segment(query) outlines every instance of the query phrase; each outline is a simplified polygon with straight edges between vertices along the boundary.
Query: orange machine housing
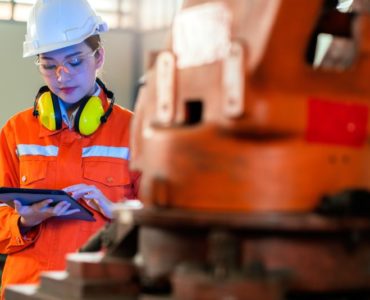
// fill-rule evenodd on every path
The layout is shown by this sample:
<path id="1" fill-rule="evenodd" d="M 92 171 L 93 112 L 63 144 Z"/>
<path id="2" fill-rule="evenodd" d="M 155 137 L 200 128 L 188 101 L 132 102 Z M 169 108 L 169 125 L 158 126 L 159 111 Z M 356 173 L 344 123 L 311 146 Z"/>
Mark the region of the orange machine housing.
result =
<path id="1" fill-rule="evenodd" d="M 141 198 L 146 205 L 224 212 L 307 212 L 315 209 L 323 197 L 351 189 L 370 189 L 369 123 L 370 65 L 370 18 L 368 13 L 360 13 L 342 26 L 355 46 L 353 63 L 344 70 L 315 68 L 307 57 L 308 48 L 318 32 L 323 12 L 324 0 L 311 0 L 298 5 L 296 0 L 222 1 L 189 0 L 174 21 L 169 48 L 158 55 L 155 67 L 147 76 L 148 84 L 141 90 L 136 112 L 137 119 L 133 127 L 133 167 L 142 170 Z"/>

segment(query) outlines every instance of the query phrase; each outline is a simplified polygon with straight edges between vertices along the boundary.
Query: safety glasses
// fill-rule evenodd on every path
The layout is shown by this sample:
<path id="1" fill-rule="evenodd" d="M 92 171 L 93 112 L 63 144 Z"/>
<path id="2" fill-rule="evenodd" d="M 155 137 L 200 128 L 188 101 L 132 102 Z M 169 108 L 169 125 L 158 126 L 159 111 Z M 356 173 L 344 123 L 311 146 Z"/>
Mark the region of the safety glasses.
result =
<path id="1" fill-rule="evenodd" d="M 74 75 L 82 71 L 85 65 L 86 60 L 95 55 L 99 48 L 91 52 L 79 54 L 74 55 L 63 60 L 63 62 L 59 63 L 53 59 L 43 58 L 39 56 L 36 58 L 35 63 L 39 70 L 42 75 L 49 77 L 56 77 L 60 75 L 60 71 L 62 70 L 70 75 Z"/>

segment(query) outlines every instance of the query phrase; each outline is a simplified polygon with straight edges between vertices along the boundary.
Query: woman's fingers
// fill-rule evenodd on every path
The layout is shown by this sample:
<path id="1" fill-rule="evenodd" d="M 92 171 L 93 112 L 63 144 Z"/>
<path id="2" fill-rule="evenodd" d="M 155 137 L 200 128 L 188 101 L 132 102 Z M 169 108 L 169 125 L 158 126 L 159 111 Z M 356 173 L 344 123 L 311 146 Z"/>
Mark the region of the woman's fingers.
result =
<path id="1" fill-rule="evenodd" d="M 65 192 L 75 194 L 82 194 L 87 193 L 92 191 L 97 188 L 96 187 L 92 185 L 80 184 L 75 184 L 77 185 L 70 186 L 63 189 Z"/>
<path id="2" fill-rule="evenodd" d="M 83 187 L 88 186 L 85 184 L 77 184 L 75 185 L 69 186 L 63 189 L 64 191 L 68 193 L 73 192 L 77 190 L 82 188 Z"/>
<path id="3" fill-rule="evenodd" d="M 73 209 L 66 211 L 62 214 L 65 215 L 70 215 L 76 213 L 80 211 L 80 209 Z"/>
<path id="4" fill-rule="evenodd" d="M 53 200 L 51 199 L 48 199 L 41 201 L 32 205 L 32 208 L 35 209 L 40 210 L 44 210 L 48 208 L 51 203 L 53 203 Z"/>
<path id="5" fill-rule="evenodd" d="M 55 216 L 70 215 L 80 211 L 79 209 L 70 209 L 71 204 L 67 202 L 63 201 L 59 203 L 53 208 L 53 213 Z"/>
<path id="6" fill-rule="evenodd" d="M 61 202 L 60 202 L 54 207 L 53 207 L 52 211 L 53 215 L 57 215 L 57 216 L 61 214 L 70 207 L 70 203 L 63 201 Z"/>
<path id="7" fill-rule="evenodd" d="M 19 200 L 14 200 L 14 207 L 17 212 L 21 217 L 21 223 L 23 226 L 30 227 L 40 224 L 44 220 L 54 216 L 70 215 L 80 211 L 79 209 L 70 209 L 71 203 L 64 201 L 58 203 L 54 206 L 49 205 L 54 202 L 52 199 L 47 199 L 40 202 L 36 203 L 31 206 L 23 206 Z"/>
<path id="8" fill-rule="evenodd" d="M 70 193 L 73 198 L 77 199 L 81 198 L 86 200 L 95 199 L 99 200 L 104 198 L 103 194 L 101 192 L 96 186 L 92 185 L 81 184 L 78 184 L 64 188 L 64 191 Z"/>
<path id="9" fill-rule="evenodd" d="M 78 199 L 82 199 L 92 208 L 100 212 L 108 218 L 112 218 L 112 202 L 108 199 L 105 196 L 96 186 L 92 185 L 80 184 L 75 185 L 64 188 L 64 191 L 70 193 L 73 198 Z"/>
<path id="10" fill-rule="evenodd" d="M 14 207 L 16 211 L 19 211 L 20 210 L 22 206 L 20 201 L 16 200 L 12 201 L 14 202 Z"/>

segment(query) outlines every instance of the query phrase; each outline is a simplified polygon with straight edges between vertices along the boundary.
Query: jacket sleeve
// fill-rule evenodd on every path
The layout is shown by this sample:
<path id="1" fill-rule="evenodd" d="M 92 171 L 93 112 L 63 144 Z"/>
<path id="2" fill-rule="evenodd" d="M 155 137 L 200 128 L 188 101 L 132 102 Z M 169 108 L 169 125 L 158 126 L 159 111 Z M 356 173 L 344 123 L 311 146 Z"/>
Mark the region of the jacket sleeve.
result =
<path id="1" fill-rule="evenodd" d="M 0 253 L 7 254 L 19 251 L 31 244 L 37 237 L 39 233 L 39 228 L 37 227 L 29 232 L 25 235 L 22 235 L 19 229 L 18 222 L 20 216 L 18 214 L 14 209 L 2 203 L 0 197 Z M 11 125 L 11 121 L 9 121 L 0 132 L 0 186 L 15 187 L 19 187 L 19 162 L 16 150 L 16 145 L 14 132 Z"/>
<path id="2" fill-rule="evenodd" d="M 8 254 L 12 253 L 17 252 L 25 248 L 31 244 L 36 240 L 39 235 L 39 227 L 36 227 L 24 235 L 21 234 L 18 224 L 19 216 L 15 211 L 15 210 L 7 206 L 0 206 L 0 224 L 2 225 L 0 229 L 0 254 Z"/>

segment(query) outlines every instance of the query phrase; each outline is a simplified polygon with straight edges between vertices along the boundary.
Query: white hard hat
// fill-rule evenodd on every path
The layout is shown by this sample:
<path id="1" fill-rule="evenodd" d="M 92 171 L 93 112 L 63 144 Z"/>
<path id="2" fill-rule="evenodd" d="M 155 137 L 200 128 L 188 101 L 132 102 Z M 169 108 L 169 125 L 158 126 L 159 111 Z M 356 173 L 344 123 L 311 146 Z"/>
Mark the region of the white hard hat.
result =
<path id="1" fill-rule="evenodd" d="M 38 0 L 33 7 L 30 14 L 27 25 L 27 31 L 23 45 L 23 57 L 27 57 L 55 50 L 80 43 L 90 36 L 108 31 L 108 25 L 94 11 L 86 0 Z"/>

